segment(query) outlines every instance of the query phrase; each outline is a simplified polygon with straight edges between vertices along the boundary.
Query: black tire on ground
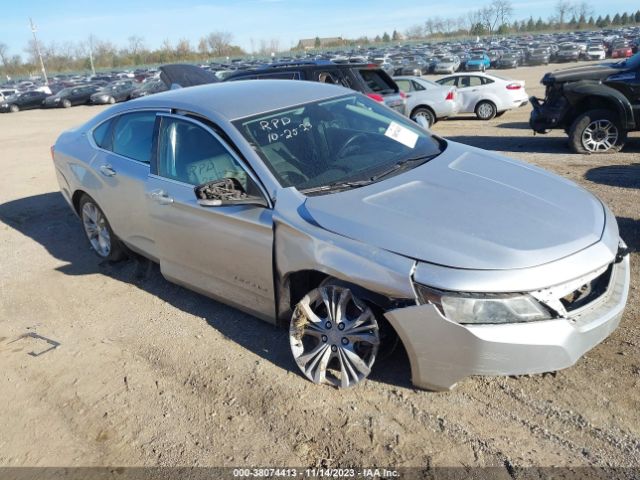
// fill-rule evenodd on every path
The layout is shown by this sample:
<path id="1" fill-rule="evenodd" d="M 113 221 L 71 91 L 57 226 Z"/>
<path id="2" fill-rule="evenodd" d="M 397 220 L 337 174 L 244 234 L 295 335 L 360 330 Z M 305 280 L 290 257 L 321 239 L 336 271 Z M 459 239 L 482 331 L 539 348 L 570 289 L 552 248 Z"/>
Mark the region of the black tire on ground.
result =
<path id="1" fill-rule="evenodd" d="M 582 154 L 601 153 L 615 153 L 621 150 L 626 142 L 627 136 L 627 131 L 622 128 L 618 117 L 615 112 L 605 109 L 597 109 L 588 111 L 577 117 L 571 126 L 568 133 L 569 137 L 569 146 L 573 152 Z"/>
<path id="2" fill-rule="evenodd" d="M 487 100 L 483 100 L 478 103 L 475 108 L 475 113 L 477 117 L 481 120 L 489 120 L 493 119 L 496 115 L 497 111 L 496 106 L 492 102 Z"/>
<path id="3" fill-rule="evenodd" d="M 115 104 L 116 102 L 114 97 L 110 96 L 108 100 L 108 103 L 111 104 Z"/>
<path id="4" fill-rule="evenodd" d="M 116 262 L 125 259 L 127 256 L 127 251 L 125 247 L 113 231 L 106 216 L 96 202 L 87 194 L 83 194 L 78 203 L 78 213 L 83 224 L 83 229 L 85 236 L 89 242 L 95 254 L 101 258 L 112 262 Z M 83 210 L 87 204 L 92 204 L 104 218 L 106 228 L 109 234 L 110 242 L 110 246 L 109 253 L 106 255 L 102 254 L 97 250 L 94 247 L 84 226 L 83 214 Z"/>
<path id="5" fill-rule="evenodd" d="M 19 105 L 11 104 L 9 108 L 10 112 L 15 113 L 20 111 Z"/>
<path id="6" fill-rule="evenodd" d="M 61 104 L 63 108 L 67 108 L 71 107 L 71 103 L 70 100 L 66 99 L 64 99 Z"/>
<path id="7" fill-rule="evenodd" d="M 410 117 L 414 122 L 419 117 L 423 117 L 427 122 L 429 127 L 433 126 L 436 122 L 436 117 L 432 110 L 427 107 L 421 106 L 414 109 L 410 116 Z"/>

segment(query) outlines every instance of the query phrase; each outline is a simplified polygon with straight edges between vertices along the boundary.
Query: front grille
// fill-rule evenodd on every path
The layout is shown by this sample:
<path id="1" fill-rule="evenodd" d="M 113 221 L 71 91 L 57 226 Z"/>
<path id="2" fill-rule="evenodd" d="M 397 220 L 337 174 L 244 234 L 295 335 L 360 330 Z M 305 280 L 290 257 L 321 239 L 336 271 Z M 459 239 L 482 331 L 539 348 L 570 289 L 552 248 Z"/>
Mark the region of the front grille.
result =
<path id="1" fill-rule="evenodd" d="M 587 305 L 601 297 L 607 290 L 610 282 L 613 269 L 613 264 L 610 265 L 606 271 L 597 277 L 587 282 L 572 292 L 559 299 L 567 312 L 572 312 Z"/>

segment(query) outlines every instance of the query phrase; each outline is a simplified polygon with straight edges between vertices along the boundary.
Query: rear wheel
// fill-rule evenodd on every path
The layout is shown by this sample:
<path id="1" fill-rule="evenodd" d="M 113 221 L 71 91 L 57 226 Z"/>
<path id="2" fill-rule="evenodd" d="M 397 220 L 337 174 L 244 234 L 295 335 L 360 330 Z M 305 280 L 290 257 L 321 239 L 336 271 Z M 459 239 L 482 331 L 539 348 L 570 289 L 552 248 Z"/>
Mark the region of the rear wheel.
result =
<path id="1" fill-rule="evenodd" d="M 496 106 L 490 101 L 485 100 L 478 103 L 475 108 L 475 113 L 477 117 L 481 120 L 490 120 L 496 116 L 497 112 Z"/>
<path id="2" fill-rule="evenodd" d="M 66 99 L 65 98 L 62 102 L 62 106 L 65 108 L 67 108 L 71 107 L 71 103 L 70 100 Z"/>
<path id="3" fill-rule="evenodd" d="M 594 110 L 588 111 L 576 118 L 569 131 L 569 143 L 572 150 L 577 153 L 587 154 L 596 153 L 614 153 L 620 151 L 623 147 L 626 141 L 627 133 L 621 126 L 617 117 L 613 111 L 604 110 Z"/>
<path id="4" fill-rule="evenodd" d="M 19 112 L 20 109 L 18 105 L 12 104 L 11 104 L 9 108 L 10 112 L 14 113 Z"/>
<path id="5" fill-rule="evenodd" d="M 121 260 L 126 256 L 124 247 L 113 231 L 106 217 L 102 211 L 92 198 L 85 194 L 80 200 L 79 205 L 79 211 L 85 234 L 94 252 L 100 257 L 106 260 L 115 261 Z"/>
<path id="6" fill-rule="evenodd" d="M 327 384 L 337 387 L 350 387 L 359 383 L 368 376 L 375 361 L 380 342 L 380 332 L 375 314 L 366 303 L 354 295 L 348 287 L 338 285 L 324 284 L 310 291 L 296 306 L 291 320 L 289 333 L 291 350 L 296 363 L 304 375 L 313 382 L 319 384 Z"/>
<path id="7" fill-rule="evenodd" d="M 430 128 L 436 121 L 435 115 L 432 110 L 426 107 L 419 107 L 414 109 L 410 117 L 414 122 L 420 117 L 424 118 L 427 122 Z"/>

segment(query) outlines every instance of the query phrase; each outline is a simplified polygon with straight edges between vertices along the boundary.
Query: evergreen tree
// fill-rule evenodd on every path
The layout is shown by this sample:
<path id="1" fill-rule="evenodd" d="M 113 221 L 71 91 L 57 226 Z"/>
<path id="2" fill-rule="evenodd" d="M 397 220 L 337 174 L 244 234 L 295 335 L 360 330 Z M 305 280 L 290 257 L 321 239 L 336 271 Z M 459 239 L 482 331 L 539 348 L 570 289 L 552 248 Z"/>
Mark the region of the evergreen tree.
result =
<path id="1" fill-rule="evenodd" d="M 389 34 L 386 32 L 385 31 L 382 37 L 382 41 L 385 43 L 387 43 L 391 41 Z"/>
<path id="2" fill-rule="evenodd" d="M 397 31 L 395 29 L 392 34 L 392 39 L 393 41 L 397 41 L 400 40 L 400 37 Z"/>
<path id="3" fill-rule="evenodd" d="M 545 25 L 541 17 L 536 21 L 535 26 L 535 30 L 537 31 L 541 31 L 545 29 Z"/>
<path id="4" fill-rule="evenodd" d="M 588 21 L 588 25 L 590 26 L 594 26 L 595 25 L 595 21 L 593 17 L 594 16 L 590 16 Z"/>
<path id="5" fill-rule="evenodd" d="M 380 35 L 376 35 L 375 40 L 374 38 L 374 42 L 378 43 L 382 41 L 382 37 L 381 39 Z"/>
<path id="6" fill-rule="evenodd" d="M 578 20 L 578 28 L 580 28 L 584 27 L 587 23 L 587 22 L 586 18 L 584 14 L 581 14 Z"/>
<path id="7" fill-rule="evenodd" d="M 603 20 L 603 25 L 606 26 L 610 26 L 611 24 L 611 18 L 609 14 L 607 14 Z"/>
<path id="8" fill-rule="evenodd" d="M 535 27 L 534 21 L 532 17 L 530 17 L 527 23 L 526 28 L 527 31 L 533 31 Z"/>
<path id="9" fill-rule="evenodd" d="M 627 13 L 625 11 L 620 18 L 620 24 L 623 25 L 627 25 L 629 22 L 629 18 Z"/>
<path id="10" fill-rule="evenodd" d="M 621 18 L 619 14 L 617 13 L 616 13 L 613 18 L 612 23 L 614 25 L 620 25 L 621 23 Z"/>
<path id="11" fill-rule="evenodd" d="M 635 23 L 640 23 L 640 10 L 638 10 L 635 14 Z"/>

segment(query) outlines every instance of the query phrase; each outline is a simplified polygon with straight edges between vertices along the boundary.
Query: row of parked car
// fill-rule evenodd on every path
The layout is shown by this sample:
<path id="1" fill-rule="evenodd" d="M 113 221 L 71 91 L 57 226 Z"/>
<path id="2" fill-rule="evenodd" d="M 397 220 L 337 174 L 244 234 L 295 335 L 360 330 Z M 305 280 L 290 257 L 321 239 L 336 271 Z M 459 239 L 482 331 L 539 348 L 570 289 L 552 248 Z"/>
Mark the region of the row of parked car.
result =
<path id="1" fill-rule="evenodd" d="M 72 106 L 84 104 L 112 104 L 167 90 L 164 83 L 160 80 L 151 76 L 139 81 L 134 78 L 115 78 L 105 75 L 87 78 L 83 77 L 62 80 L 56 79 L 48 84 L 37 82 L 22 82 L 18 84 L 7 84 L 0 86 L 0 112 L 4 113 L 39 108 L 68 108 Z"/>

